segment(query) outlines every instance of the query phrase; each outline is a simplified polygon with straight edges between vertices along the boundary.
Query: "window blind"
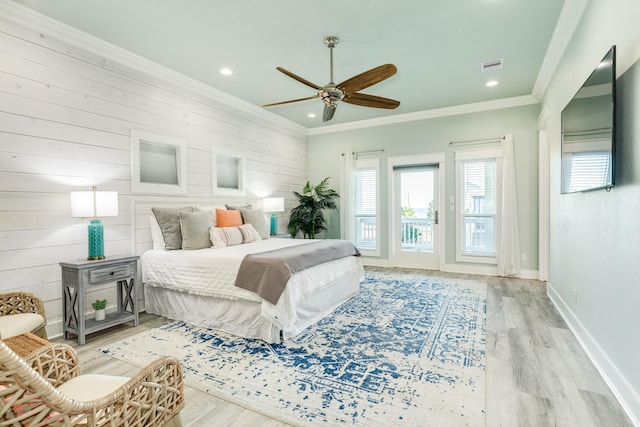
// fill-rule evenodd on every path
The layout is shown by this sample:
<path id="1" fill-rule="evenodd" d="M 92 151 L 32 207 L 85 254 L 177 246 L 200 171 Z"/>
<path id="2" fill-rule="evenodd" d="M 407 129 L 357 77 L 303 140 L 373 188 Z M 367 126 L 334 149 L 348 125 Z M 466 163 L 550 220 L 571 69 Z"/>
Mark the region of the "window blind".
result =
<path id="1" fill-rule="evenodd" d="M 461 211 L 463 229 L 462 242 L 463 246 L 462 251 L 463 255 L 495 256 L 496 250 L 496 222 L 497 202 L 496 159 L 483 159 L 466 161 L 462 162 L 462 201 L 464 205 Z"/>
<path id="2" fill-rule="evenodd" d="M 377 178 L 378 168 L 360 168 L 355 170 L 355 223 L 356 245 L 358 248 L 366 250 L 377 250 Z"/>

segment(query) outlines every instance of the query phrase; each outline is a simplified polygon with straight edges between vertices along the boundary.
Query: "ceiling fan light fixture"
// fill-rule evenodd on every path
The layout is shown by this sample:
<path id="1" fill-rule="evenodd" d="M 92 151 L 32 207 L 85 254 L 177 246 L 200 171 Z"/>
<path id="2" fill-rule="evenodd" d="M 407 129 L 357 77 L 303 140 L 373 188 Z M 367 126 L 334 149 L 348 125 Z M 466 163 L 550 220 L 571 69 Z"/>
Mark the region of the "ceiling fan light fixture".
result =
<path id="1" fill-rule="evenodd" d="M 327 36 L 323 41 L 330 51 L 330 82 L 324 86 L 317 85 L 281 67 L 276 67 L 277 70 L 303 84 L 316 90 L 317 94 L 313 96 L 262 105 L 264 107 L 274 106 L 309 100 L 315 98 L 320 98 L 324 102 L 323 123 L 333 118 L 337 105 L 341 101 L 354 105 L 374 108 L 395 109 L 401 104 L 396 100 L 360 93 L 359 91 L 385 80 L 397 73 L 396 65 L 390 64 L 385 64 L 366 71 L 337 84 L 333 80 L 333 48 L 338 44 L 339 40 L 336 36 Z"/>

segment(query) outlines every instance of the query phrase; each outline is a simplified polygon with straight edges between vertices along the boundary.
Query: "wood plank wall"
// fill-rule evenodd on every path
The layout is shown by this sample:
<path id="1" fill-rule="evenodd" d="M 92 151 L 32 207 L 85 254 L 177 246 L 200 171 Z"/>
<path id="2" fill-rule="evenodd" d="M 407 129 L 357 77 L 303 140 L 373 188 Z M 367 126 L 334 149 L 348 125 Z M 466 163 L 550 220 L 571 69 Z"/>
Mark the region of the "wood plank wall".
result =
<path id="1" fill-rule="evenodd" d="M 147 70 L 134 69 L 102 57 L 99 51 L 87 51 L 71 43 L 62 42 L 51 35 L 0 18 L 0 292 L 18 289 L 33 292 L 43 300 L 47 314 L 49 336 L 61 333 L 61 277 L 59 261 L 87 257 L 87 219 L 70 217 L 69 191 L 88 190 L 95 184 L 101 190 L 119 191 L 119 217 L 104 218 L 106 256 L 135 251 L 139 253 L 151 247 L 149 235 L 135 236 L 137 228 L 148 234 L 148 225 L 140 226 L 133 224 L 136 213 L 130 210 L 139 202 L 209 206 L 247 201 L 259 204 L 262 197 L 285 197 L 285 208 L 294 207 L 292 191 L 301 189 L 307 179 L 307 157 L 306 134 L 299 129 L 217 100 L 211 93 L 198 93 L 185 84 L 177 84 Z M 152 196 L 131 194 L 130 130 L 134 128 L 184 139 L 187 143 L 187 196 Z M 238 153 L 246 158 L 248 192 L 245 198 L 214 197 L 211 182 L 211 149 Z M 114 295 L 113 286 L 102 286 L 86 298 L 90 301 L 98 297 Z M 280 228 L 284 233 L 287 213 L 281 215 Z"/>

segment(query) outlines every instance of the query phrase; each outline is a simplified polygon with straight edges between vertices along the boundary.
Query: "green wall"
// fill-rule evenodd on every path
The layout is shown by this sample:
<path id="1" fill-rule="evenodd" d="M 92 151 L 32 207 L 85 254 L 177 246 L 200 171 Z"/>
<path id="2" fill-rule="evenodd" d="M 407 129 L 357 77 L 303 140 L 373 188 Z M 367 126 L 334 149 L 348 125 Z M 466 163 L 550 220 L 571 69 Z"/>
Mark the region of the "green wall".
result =
<path id="1" fill-rule="evenodd" d="M 636 0 L 590 0 L 586 9 L 543 98 L 543 103 L 549 113 L 550 159 L 550 255 L 548 293 L 628 412 L 635 424 L 640 425 L 640 342 L 635 328 L 640 324 L 640 261 L 640 52 L 640 27 L 637 22 L 640 15 L 640 3 Z M 616 93 L 616 186 L 609 191 L 603 190 L 560 195 L 561 111 L 612 45 L 616 45 L 617 88 Z"/>
<path id="2" fill-rule="evenodd" d="M 539 104 L 473 113 L 358 129 L 308 136 L 309 162 L 309 178 L 313 184 L 330 175 L 333 188 L 339 189 L 340 153 L 350 150 L 363 151 L 384 149 L 384 153 L 378 154 L 381 158 L 381 206 L 382 236 L 381 259 L 388 259 L 387 207 L 388 202 L 386 157 L 439 152 L 445 152 L 445 193 L 446 206 L 440 208 L 441 214 L 445 214 L 446 264 L 455 264 L 455 215 L 447 209 L 450 197 L 455 196 L 454 168 L 454 147 L 449 146 L 450 141 L 492 138 L 511 133 L 514 139 L 516 162 L 521 253 L 526 254 L 527 261 L 522 263 L 522 270 L 538 270 L 538 165 L 537 120 L 539 112 Z M 329 230 L 327 237 L 340 237 L 339 214 L 335 213 L 329 216 Z M 459 149 L 478 148 L 482 146 L 476 145 L 455 148 Z"/>

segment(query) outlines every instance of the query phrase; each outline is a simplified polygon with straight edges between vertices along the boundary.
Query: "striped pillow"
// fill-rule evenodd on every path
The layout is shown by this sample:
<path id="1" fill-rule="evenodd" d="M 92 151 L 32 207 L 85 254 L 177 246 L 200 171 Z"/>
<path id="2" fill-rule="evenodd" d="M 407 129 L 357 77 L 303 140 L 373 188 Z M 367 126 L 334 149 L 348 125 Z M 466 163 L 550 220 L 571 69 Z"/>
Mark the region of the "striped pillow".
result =
<path id="1" fill-rule="evenodd" d="M 259 234 L 251 224 L 243 224 L 245 225 L 234 227 L 211 227 L 209 232 L 212 245 L 215 248 L 220 248 L 253 242 L 253 241 L 262 240 Z"/>

